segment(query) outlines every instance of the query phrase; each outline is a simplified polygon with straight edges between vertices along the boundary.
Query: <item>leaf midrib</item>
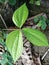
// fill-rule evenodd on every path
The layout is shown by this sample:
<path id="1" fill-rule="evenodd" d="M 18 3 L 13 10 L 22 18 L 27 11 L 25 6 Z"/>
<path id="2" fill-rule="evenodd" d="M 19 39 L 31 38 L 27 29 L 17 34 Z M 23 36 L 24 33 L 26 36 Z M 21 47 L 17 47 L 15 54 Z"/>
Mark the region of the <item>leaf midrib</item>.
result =
<path id="1" fill-rule="evenodd" d="M 12 47 L 12 49 L 12 51 L 15 44 L 17 43 L 17 45 L 16 50 L 17 52 L 18 44 L 19 34 L 18 32 L 18 34 L 16 37 Z M 16 38 L 17 40 L 17 42 L 16 42 Z M 17 37 L 17 36 L 18 36 L 18 40 Z M 12 53 L 13 52 L 14 52 L 13 50 Z M 16 52 L 14 53 L 16 54 Z"/>
<path id="2" fill-rule="evenodd" d="M 31 34 L 31 35 L 36 37 L 37 38 L 41 40 L 40 37 L 36 36 L 38 35 L 33 34 L 30 32 L 26 31 L 26 32 Z M 43 39 L 42 42 L 44 43 Z M 46 44 L 46 43 L 45 42 L 45 44 Z"/>

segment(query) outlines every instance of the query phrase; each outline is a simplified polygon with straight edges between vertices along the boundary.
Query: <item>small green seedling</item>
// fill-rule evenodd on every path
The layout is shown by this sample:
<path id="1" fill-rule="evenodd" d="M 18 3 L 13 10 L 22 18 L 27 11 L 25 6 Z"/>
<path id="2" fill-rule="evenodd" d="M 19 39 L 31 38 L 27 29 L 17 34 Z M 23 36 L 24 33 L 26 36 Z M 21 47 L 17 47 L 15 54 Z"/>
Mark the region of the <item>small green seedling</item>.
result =
<path id="1" fill-rule="evenodd" d="M 45 30 L 47 26 L 47 18 L 44 16 L 39 16 L 35 18 L 34 19 L 35 24 L 36 22 L 37 27 L 39 27 L 43 30 Z"/>
<path id="2" fill-rule="evenodd" d="M 12 18 L 13 22 L 13 23 L 19 28 L 15 30 L 10 33 L 9 34 L 7 37 L 6 41 L 6 45 L 10 53 L 11 54 L 14 61 L 15 62 L 18 60 L 22 53 L 23 49 L 23 34 L 27 39 L 28 40 L 33 44 L 37 46 L 49 46 L 48 41 L 45 35 L 41 32 L 39 30 L 28 28 L 24 27 L 26 28 L 22 28 L 22 27 L 26 20 L 28 16 L 28 12 L 29 14 L 28 9 L 25 2 L 24 4 L 15 11 Z"/>

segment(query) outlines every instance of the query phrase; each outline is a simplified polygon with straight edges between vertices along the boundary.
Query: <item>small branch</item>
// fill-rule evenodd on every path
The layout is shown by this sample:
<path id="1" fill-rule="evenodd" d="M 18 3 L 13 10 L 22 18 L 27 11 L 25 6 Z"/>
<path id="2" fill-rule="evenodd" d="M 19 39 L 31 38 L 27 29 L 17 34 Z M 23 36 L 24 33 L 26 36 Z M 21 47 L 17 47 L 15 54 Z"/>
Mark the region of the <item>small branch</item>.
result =
<path id="1" fill-rule="evenodd" d="M 41 16 L 45 13 L 41 13 L 37 15 L 27 19 L 27 21 L 29 21 L 39 16 Z"/>
<path id="2" fill-rule="evenodd" d="M 45 58 L 49 51 L 49 48 L 42 57 L 42 60 Z"/>
<path id="3" fill-rule="evenodd" d="M 1 29 L 5 31 L 7 30 L 8 31 L 17 30 L 15 29 Z"/>
<path id="4" fill-rule="evenodd" d="M 8 28 L 1 14 L 0 13 L 0 17 L 6 29 L 8 29 Z"/>

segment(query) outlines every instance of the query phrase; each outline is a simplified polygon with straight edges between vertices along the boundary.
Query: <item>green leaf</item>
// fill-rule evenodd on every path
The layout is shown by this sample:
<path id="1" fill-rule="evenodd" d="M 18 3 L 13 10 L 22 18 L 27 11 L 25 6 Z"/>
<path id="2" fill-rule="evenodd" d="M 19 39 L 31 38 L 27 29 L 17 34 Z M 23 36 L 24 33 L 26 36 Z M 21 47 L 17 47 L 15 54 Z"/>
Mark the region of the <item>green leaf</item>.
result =
<path id="1" fill-rule="evenodd" d="M 35 2 L 36 5 L 40 5 L 40 0 L 39 0 Z"/>
<path id="2" fill-rule="evenodd" d="M 40 0 L 30 0 L 30 2 L 28 3 L 33 4 L 40 5 Z"/>
<path id="3" fill-rule="evenodd" d="M 15 5 L 16 4 L 16 0 L 8 0 L 9 4 L 11 5 Z"/>
<path id="4" fill-rule="evenodd" d="M 45 30 L 47 26 L 46 22 L 44 20 L 40 20 L 38 24 L 37 25 L 39 28 L 40 26 L 42 30 Z"/>
<path id="5" fill-rule="evenodd" d="M 4 52 L 2 55 L 0 55 L 2 58 L 2 60 L 0 60 L 1 65 L 5 65 L 8 61 L 7 56 Z"/>
<path id="6" fill-rule="evenodd" d="M 30 2 L 30 4 L 34 4 L 34 0 L 30 0 L 29 4 Z"/>
<path id="7" fill-rule="evenodd" d="M 29 28 L 25 28 L 22 30 L 24 34 L 29 41 L 35 45 L 40 46 L 49 46 L 48 43 L 46 36 L 41 32 L 38 30 Z"/>
<path id="8" fill-rule="evenodd" d="M 41 16 L 41 20 L 46 21 L 48 19 L 44 16 Z"/>
<path id="9" fill-rule="evenodd" d="M 6 1 L 4 0 L 0 0 L 0 3 L 4 3 Z"/>
<path id="10" fill-rule="evenodd" d="M 23 50 L 23 45 L 22 34 L 20 30 L 16 30 L 12 32 L 7 36 L 6 42 L 6 46 L 7 44 L 8 49 L 11 54 L 13 58 L 14 62 L 16 62 L 21 55 Z"/>
<path id="11" fill-rule="evenodd" d="M 23 4 L 22 6 L 17 9 L 14 13 L 12 18 L 14 23 L 17 27 L 21 28 L 22 26 L 25 22 L 28 16 L 28 9 L 26 5 L 27 4 Z"/>
<path id="12" fill-rule="evenodd" d="M 42 24 L 41 29 L 44 30 L 45 30 L 47 26 L 46 22 L 43 21 Z"/>
<path id="13" fill-rule="evenodd" d="M 41 21 L 42 20 L 40 20 L 37 25 L 39 27 L 41 27 L 42 26 Z"/>
<path id="14" fill-rule="evenodd" d="M 39 17 L 35 17 L 37 18 L 34 18 L 34 22 L 37 23 L 39 19 Z"/>

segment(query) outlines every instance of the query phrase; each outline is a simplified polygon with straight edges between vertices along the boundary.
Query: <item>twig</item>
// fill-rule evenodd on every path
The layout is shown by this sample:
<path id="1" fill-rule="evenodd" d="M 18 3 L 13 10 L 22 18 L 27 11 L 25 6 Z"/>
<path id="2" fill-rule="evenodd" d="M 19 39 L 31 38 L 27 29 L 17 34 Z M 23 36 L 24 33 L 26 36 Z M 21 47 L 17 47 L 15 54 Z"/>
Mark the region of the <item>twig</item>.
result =
<path id="1" fill-rule="evenodd" d="M 42 57 L 42 60 L 45 58 L 49 51 L 49 48 Z"/>
<path id="2" fill-rule="evenodd" d="M 39 16 L 41 16 L 45 13 L 41 13 L 28 19 L 26 20 L 29 21 Z"/>
<path id="3" fill-rule="evenodd" d="M 8 29 L 8 28 L 1 14 L 0 13 L 0 17 L 6 29 Z"/>
<path id="4" fill-rule="evenodd" d="M 17 29 L 1 29 L 5 31 L 8 30 L 6 31 L 10 30 L 9 31 L 15 30 Z"/>

